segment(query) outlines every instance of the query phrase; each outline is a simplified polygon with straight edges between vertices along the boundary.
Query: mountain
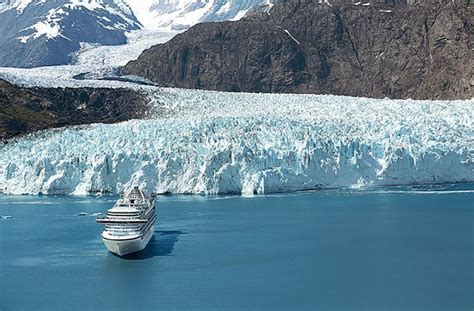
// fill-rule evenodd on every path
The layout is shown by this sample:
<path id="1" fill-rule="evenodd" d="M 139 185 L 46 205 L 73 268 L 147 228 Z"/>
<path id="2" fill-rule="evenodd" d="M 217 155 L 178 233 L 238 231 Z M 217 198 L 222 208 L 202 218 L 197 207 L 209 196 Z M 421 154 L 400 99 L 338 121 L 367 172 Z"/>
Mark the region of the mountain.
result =
<path id="1" fill-rule="evenodd" d="M 134 118 L 140 118 L 146 116 L 148 104 L 145 98 L 137 92 L 126 89 L 86 88 L 25 88 L 16 86 L 0 79 L 0 141 L 9 139 L 16 136 L 50 128 L 54 128 L 69 125 L 75 125 L 101 122 L 106 123 L 120 122 Z"/>
<path id="2" fill-rule="evenodd" d="M 103 45 L 115 45 L 127 43 L 125 32 L 136 29 L 140 29 L 141 25 L 136 18 L 127 3 L 122 0 L 57 0 L 53 1 L 37 0 L 8 0 L 0 5 L 0 61 L 0 66 L 19 67 L 34 67 L 48 65 L 68 64 L 72 61 L 74 53 L 80 49 L 82 43 L 89 43 Z"/>
<path id="3" fill-rule="evenodd" d="M 427 99 L 457 99 L 474 97 L 474 62 L 472 22 L 473 11 L 469 1 L 406 1 L 396 0 L 374 1 L 281 0 L 276 3 L 268 13 L 255 12 L 238 21 L 198 24 L 164 44 L 157 45 L 145 51 L 136 61 L 132 61 L 123 68 L 123 73 L 142 76 L 164 86 L 230 91 L 336 94 L 356 96 Z"/>
<path id="4" fill-rule="evenodd" d="M 200 22 L 209 22 L 229 20 L 237 20 L 244 16 L 251 8 L 258 6 L 271 6 L 275 0 L 143 0 L 139 1 L 135 0 L 128 0 L 128 3 L 139 20 L 147 29 L 160 29 L 167 28 L 174 30 L 186 29 Z"/>
<path id="5" fill-rule="evenodd" d="M 127 43 L 126 32 L 145 28 L 167 30 L 186 29 L 199 22 L 208 21 L 217 21 L 241 18 L 252 6 L 270 4 L 272 0 L 136 0 L 57 0 L 53 1 L 37 0 L 0 0 L 0 34 L 0 66 L 17 67 L 35 67 L 49 65 L 58 65 L 71 63 L 83 43 L 102 45 L 119 45 Z"/>

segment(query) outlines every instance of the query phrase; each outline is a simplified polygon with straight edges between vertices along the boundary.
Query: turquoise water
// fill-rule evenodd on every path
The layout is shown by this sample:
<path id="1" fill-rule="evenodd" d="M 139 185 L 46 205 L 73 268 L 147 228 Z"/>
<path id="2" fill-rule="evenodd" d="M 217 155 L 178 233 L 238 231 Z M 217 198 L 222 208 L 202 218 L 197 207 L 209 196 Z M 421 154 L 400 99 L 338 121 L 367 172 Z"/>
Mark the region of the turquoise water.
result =
<path id="1" fill-rule="evenodd" d="M 154 238 L 145 251 L 133 257 L 119 258 L 106 251 L 99 237 L 102 228 L 92 216 L 74 216 L 79 212 L 104 212 L 113 205 L 115 197 L 18 197 L 0 196 L 0 215 L 11 215 L 11 218 L 0 220 L 0 310 L 112 310 L 117 309 L 144 310 L 199 309 L 204 310 L 249 309 L 322 310 L 474 310 L 474 185 L 421 188 L 395 188 L 370 191 L 329 191 L 245 198 L 239 197 L 163 197 L 159 199 L 159 219 Z"/>

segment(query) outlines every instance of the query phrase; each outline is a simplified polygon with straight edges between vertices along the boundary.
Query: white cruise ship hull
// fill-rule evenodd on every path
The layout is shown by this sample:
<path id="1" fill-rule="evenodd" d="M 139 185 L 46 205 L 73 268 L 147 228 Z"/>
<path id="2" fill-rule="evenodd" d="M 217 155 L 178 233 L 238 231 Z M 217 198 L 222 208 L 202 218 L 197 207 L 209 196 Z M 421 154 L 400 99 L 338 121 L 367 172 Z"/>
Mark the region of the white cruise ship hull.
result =
<path id="1" fill-rule="evenodd" d="M 147 245 L 153 235 L 154 231 L 152 228 L 146 236 L 129 239 L 112 239 L 102 238 L 103 241 L 107 249 L 111 252 L 120 256 L 122 256 L 138 252 L 143 250 Z"/>

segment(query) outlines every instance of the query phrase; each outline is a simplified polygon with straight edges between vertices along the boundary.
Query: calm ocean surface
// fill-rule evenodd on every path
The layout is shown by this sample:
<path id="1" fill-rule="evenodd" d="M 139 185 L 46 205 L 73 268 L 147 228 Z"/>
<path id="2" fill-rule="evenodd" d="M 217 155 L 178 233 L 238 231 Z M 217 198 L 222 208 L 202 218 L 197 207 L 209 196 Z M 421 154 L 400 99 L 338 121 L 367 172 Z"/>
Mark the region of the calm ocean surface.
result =
<path id="1" fill-rule="evenodd" d="M 474 185 L 416 188 L 395 188 L 366 191 L 327 191 L 246 198 L 238 197 L 160 197 L 158 204 L 158 223 L 154 238 L 143 252 L 128 258 L 119 258 L 107 252 L 100 239 L 102 229 L 93 216 L 74 216 L 80 212 L 104 212 L 113 205 L 116 197 L 63 197 L 0 196 L 0 214 L 13 217 L 0 220 L 0 310 L 169 310 L 178 309 L 225 310 L 229 309 L 344 310 L 474 310 Z"/>

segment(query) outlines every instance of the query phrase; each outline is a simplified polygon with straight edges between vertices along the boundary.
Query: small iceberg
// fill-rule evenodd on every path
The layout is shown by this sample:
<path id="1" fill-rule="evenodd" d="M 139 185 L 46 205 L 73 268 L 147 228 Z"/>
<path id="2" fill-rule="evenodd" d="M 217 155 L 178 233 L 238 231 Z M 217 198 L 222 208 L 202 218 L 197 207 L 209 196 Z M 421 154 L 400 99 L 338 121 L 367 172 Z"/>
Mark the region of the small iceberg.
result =
<path id="1" fill-rule="evenodd" d="M 78 212 L 80 213 L 76 213 L 75 216 L 87 216 L 96 217 L 104 215 L 100 212 L 86 213 L 88 212 Z"/>

